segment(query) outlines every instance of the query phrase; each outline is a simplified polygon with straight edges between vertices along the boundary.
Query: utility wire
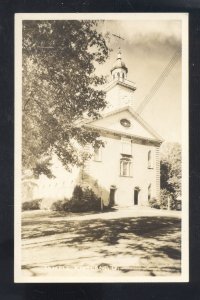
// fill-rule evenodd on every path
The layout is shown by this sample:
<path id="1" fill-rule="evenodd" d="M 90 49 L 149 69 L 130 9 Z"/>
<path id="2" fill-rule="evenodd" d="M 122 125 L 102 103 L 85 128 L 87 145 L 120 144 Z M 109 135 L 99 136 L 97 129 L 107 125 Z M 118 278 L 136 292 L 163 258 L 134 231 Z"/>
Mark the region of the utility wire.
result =
<path id="1" fill-rule="evenodd" d="M 141 114 L 145 107 L 149 102 L 163 83 L 167 77 L 178 61 L 181 55 L 181 48 L 174 53 L 174 54 L 167 65 L 164 69 L 161 74 L 152 87 L 150 91 L 146 96 L 142 102 L 140 104 L 137 110 L 135 111 L 139 114 Z"/>

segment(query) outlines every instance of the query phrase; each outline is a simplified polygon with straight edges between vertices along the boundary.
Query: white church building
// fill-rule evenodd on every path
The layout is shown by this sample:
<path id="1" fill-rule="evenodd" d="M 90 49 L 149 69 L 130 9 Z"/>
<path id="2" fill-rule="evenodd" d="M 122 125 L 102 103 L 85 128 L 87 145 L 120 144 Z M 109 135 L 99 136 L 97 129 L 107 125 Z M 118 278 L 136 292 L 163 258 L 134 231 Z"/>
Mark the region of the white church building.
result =
<path id="1" fill-rule="evenodd" d="M 75 167 L 71 172 L 66 171 L 59 161 L 55 162 L 52 168 L 55 178 L 50 180 L 42 174 L 38 180 L 26 181 L 23 182 L 23 201 L 43 198 L 47 206 L 54 201 L 71 197 L 75 185 L 89 186 L 100 196 L 106 206 L 111 199 L 117 206 L 148 206 L 150 198 L 159 198 L 160 192 L 160 165 L 159 150 L 163 140 L 133 109 L 134 95 L 136 89 L 135 84 L 127 79 L 128 70 L 121 57 L 120 50 L 111 71 L 112 80 L 105 86 L 107 106 L 103 113 L 101 118 L 97 120 L 86 119 L 82 121 L 81 126 L 94 129 L 99 132 L 104 143 L 104 147 L 94 149 L 91 145 L 87 145 L 87 150 L 92 154 L 92 158 L 86 162 L 82 168 Z"/>

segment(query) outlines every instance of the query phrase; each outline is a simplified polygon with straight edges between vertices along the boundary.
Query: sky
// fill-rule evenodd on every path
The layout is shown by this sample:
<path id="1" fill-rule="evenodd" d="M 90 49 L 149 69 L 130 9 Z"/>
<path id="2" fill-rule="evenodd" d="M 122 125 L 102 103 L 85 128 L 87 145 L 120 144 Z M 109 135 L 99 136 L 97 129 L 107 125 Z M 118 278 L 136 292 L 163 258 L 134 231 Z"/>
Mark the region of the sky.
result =
<path id="1" fill-rule="evenodd" d="M 174 54 L 181 47 L 181 21 L 177 20 L 133 20 L 128 21 L 120 20 L 106 20 L 98 27 L 102 33 L 110 32 L 111 36 L 109 46 L 113 49 L 108 60 L 97 68 L 97 73 L 99 73 L 110 76 L 110 70 L 116 59 L 119 45 L 122 53 L 122 59 L 128 68 L 128 74 L 127 79 L 131 81 L 135 82 L 137 89 L 135 93 L 134 109 L 137 109 L 139 105 L 150 91 L 152 87 Z M 165 141 L 174 142 L 181 142 L 181 80 L 181 56 L 161 86 L 145 107 L 141 114 L 144 119 Z M 124 40 L 116 39 L 112 34 L 120 35 Z"/>

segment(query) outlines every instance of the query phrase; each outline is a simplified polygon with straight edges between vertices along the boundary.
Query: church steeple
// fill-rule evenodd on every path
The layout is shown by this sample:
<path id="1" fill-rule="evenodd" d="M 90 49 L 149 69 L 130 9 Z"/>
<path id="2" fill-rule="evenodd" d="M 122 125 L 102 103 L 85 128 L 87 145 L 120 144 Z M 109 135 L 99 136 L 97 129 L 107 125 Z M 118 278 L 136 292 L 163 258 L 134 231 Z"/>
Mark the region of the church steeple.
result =
<path id="1" fill-rule="evenodd" d="M 121 54 L 121 49 L 119 48 L 116 61 L 113 66 L 111 70 L 111 73 L 113 80 L 116 80 L 125 81 L 123 80 L 127 78 L 128 69 L 125 64 L 122 60 Z"/>

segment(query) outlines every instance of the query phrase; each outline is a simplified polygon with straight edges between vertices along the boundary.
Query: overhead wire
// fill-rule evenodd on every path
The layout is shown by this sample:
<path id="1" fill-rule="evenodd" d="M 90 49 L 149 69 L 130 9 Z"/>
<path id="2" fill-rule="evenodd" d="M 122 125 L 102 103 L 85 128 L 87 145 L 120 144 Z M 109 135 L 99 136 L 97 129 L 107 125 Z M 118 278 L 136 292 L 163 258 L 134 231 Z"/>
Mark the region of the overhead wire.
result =
<path id="1" fill-rule="evenodd" d="M 181 56 L 181 48 L 179 48 L 174 54 L 162 72 L 159 77 L 154 84 L 147 95 L 146 95 L 144 99 L 140 104 L 136 110 L 137 115 L 138 114 L 141 114 L 146 106 L 156 93 L 163 83 L 167 77 L 178 61 Z"/>

